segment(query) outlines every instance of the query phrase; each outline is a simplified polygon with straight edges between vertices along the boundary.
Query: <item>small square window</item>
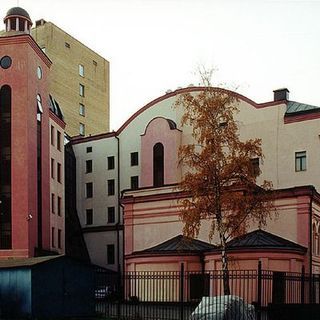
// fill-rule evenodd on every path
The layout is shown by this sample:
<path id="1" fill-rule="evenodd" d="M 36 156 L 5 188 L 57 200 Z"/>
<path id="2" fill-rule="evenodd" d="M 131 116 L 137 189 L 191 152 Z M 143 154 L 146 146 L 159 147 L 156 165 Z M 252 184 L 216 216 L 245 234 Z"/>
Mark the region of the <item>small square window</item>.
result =
<path id="1" fill-rule="evenodd" d="M 55 162 L 53 158 L 51 158 L 51 178 L 54 179 L 55 175 L 54 174 L 55 166 Z"/>
<path id="2" fill-rule="evenodd" d="M 61 249 L 62 247 L 62 230 L 58 229 L 58 248 Z"/>
<path id="3" fill-rule="evenodd" d="M 92 147 L 87 147 L 86 150 L 87 153 L 91 153 L 92 151 Z"/>
<path id="4" fill-rule="evenodd" d="M 57 199 L 57 213 L 60 217 L 61 216 L 62 208 L 61 209 L 62 204 L 62 200 L 61 197 L 58 196 Z"/>
<path id="5" fill-rule="evenodd" d="M 113 179 L 109 180 L 107 182 L 108 193 L 108 196 L 111 196 L 115 194 L 115 180 Z"/>
<path id="6" fill-rule="evenodd" d="M 85 95 L 85 89 L 84 85 L 80 84 L 79 85 L 79 95 L 82 97 L 86 96 Z"/>
<path id="7" fill-rule="evenodd" d="M 62 175 L 61 164 L 59 163 L 57 163 L 57 180 L 60 184 L 62 180 Z"/>
<path id="8" fill-rule="evenodd" d="M 260 173 L 259 158 L 254 158 L 250 159 L 250 160 L 252 167 L 252 172 L 254 176 L 258 176 Z"/>
<path id="9" fill-rule="evenodd" d="M 85 125 L 82 123 L 80 123 L 79 126 L 79 131 L 80 135 L 85 135 Z"/>
<path id="10" fill-rule="evenodd" d="M 132 152 L 131 155 L 131 166 L 137 166 L 138 164 L 138 152 Z"/>
<path id="11" fill-rule="evenodd" d="M 57 148 L 60 152 L 61 150 L 61 135 L 60 131 L 57 130 Z"/>
<path id="12" fill-rule="evenodd" d="M 302 171 L 306 171 L 306 151 L 302 151 L 300 152 L 296 152 L 295 155 L 295 171 L 297 172 Z"/>
<path id="13" fill-rule="evenodd" d="M 115 167 L 115 160 L 114 156 L 111 156 L 107 157 L 107 166 L 108 170 L 113 170 Z"/>
<path id="14" fill-rule="evenodd" d="M 55 247 L 55 229 L 53 226 L 51 229 L 51 239 L 52 247 Z"/>
<path id="15" fill-rule="evenodd" d="M 51 211 L 54 215 L 55 211 L 55 197 L 54 193 L 51 193 Z"/>
<path id="16" fill-rule="evenodd" d="M 131 179 L 131 189 L 138 189 L 139 185 L 139 177 L 137 176 L 132 176 Z"/>
<path id="17" fill-rule="evenodd" d="M 114 264 L 115 262 L 115 246 L 112 244 L 108 245 L 107 246 L 107 264 Z"/>
<path id="18" fill-rule="evenodd" d="M 80 103 L 79 106 L 79 113 L 81 116 L 85 116 L 85 108 L 84 104 Z"/>
<path id="19" fill-rule="evenodd" d="M 51 141 L 51 145 L 55 146 L 54 145 L 54 139 L 55 141 L 54 137 L 55 139 L 54 134 L 54 126 L 51 126 L 50 135 Z"/>
<path id="20" fill-rule="evenodd" d="M 93 223 L 93 209 L 86 209 L 86 224 L 88 225 L 92 225 Z"/>
<path id="21" fill-rule="evenodd" d="M 84 77 L 84 66 L 80 64 L 79 65 L 79 75 L 82 77 Z"/>
<path id="22" fill-rule="evenodd" d="M 115 207 L 108 207 L 108 223 L 114 223 L 115 221 Z"/>
<path id="23" fill-rule="evenodd" d="M 92 171 L 92 160 L 86 160 L 86 173 L 91 173 Z"/>
<path id="24" fill-rule="evenodd" d="M 91 182 L 87 183 L 86 184 L 86 198 L 92 198 L 93 196 L 93 183 Z"/>

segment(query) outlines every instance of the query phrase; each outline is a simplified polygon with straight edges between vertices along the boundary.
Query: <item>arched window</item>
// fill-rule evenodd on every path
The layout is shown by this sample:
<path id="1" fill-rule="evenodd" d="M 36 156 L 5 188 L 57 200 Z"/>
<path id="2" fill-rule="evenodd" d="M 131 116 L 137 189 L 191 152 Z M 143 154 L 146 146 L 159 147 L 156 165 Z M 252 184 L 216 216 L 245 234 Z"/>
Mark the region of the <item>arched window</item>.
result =
<path id="1" fill-rule="evenodd" d="M 316 254 L 317 250 L 316 252 L 317 240 L 316 230 L 316 226 L 317 225 L 313 224 L 312 231 L 312 240 L 313 238 L 312 245 L 312 250 L 313 254 Z"/>
<path id="2" fill-rule="evenodd" d="M 156 187 L 163 186 L 164 184 L 164 148 L 162 144 L 158 143 L 154 145 L 153 150 L 153 185 Z"/>
<path id="3" fill-rule="evenodd" d="M 11 88 L 7 85 L 1 86 L 0 95 L 0 134 L 1 138 L 0 151 L 0 222 L 0 249 L 11 249 L 11 240 L 12 236 L 11 221 Z"/>

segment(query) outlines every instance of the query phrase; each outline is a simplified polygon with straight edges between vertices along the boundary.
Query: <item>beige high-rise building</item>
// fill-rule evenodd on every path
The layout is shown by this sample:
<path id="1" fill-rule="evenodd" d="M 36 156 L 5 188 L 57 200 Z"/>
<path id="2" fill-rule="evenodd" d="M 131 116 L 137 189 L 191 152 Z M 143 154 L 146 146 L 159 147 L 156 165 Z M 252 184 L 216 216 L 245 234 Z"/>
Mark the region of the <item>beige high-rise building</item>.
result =
<path id="1" fill-rule="evenodd" d="M 66 133 L 71 136 L 83 135 L 86 136 L 109 131 L 109 62 L 61 29 L 52 23 L 42 19 L 35 22 L 35 27 L 30 31 L 33 37 L 42 49 L 53 62 L 51 69 L 49 90 L 59 104 L 62 110 L 66 124 Z"/>

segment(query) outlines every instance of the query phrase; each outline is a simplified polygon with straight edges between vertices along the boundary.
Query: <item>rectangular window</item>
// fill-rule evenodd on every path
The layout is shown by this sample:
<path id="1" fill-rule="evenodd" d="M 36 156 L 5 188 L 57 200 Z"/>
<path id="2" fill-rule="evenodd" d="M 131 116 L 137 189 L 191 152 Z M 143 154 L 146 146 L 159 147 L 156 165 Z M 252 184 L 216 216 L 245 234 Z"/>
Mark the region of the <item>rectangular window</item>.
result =
<path id="1" fill-rule="evenodd" d="M 301 171 L 306 171 L 306 151 L 302 151 L 300 152 L 296 152 L 295 155 L 295 170 L 296 172 Z"/>
<path id="2" fill-rule="evenodd" d="M 137 166 L 138 164 L 138 152 L 132 152 L 131 155 L 131 166 Z"/>
<path id="3" fill-rule="evenodd" d="M 86 209 L 86 225 L 92 225 L 93 223 L 93 209 Z"/>
<path id="4" fill-rule="evenodd" d="M 139 185 L 139 177 L 137 176 L 132 176 L 131 179 L 131 189 L 138 189 Z"/>
<path id="5" fill-rule="evenodd" d="M 91 173 L 92 171 L 92 160 L 86 160 L 86 173 Z"/>
<path id="6" fill-rule="evenodd" d="M 57 130 L 57 148 L 60 152 L 61 150 L 61 135 L 60 131 Z"/>
<path id="7" fill-rule="evenodd" d="M 55 197 L 54 193 L 51 193 L 51 211 L 54 215 L 55 211 Z"/>
<path id="8" fill-rule="evenodd" d="M 55 229 L 53 226 L 51 229 L 51 239 L 52 247 L 55 247 Z"/>
<path id="9" fill-rule="evenodd" d="M 108 170 L 113 170 L 115 167 L 115 160 L 114 156 L 111 156 L 107 157 L 107 166 Z"/>
<path id="10" fill-rule="evenodd" d="M 82 77 L 84 77 L 84 66 L 80 64 L 79 65 L 79 75 Z"/>
<path id="11" fill-rule="evenodd" d="M 80 103 L 79 104 L 79 114 L 83 116 L 85 116 L 85 108 L 84 104 Z"/>
<path id="12" fill-rule="evenodd" d="M 61 165 L 60 163 L 57 163 L 57 180 L 60 184 L 62 180 L 62 176 Z"/>
<path id="13" fill-rule="evenodd" d="M 93 196 L 93 183 L 91 182 L 87 183 L 86 184 L 86 198 L 92 198 Z"/>
<path id="14" fill-rule="evenodd" d="M 254 158 L 250 159 L 250 160 L 252 167 L 252 172 L 254 176 L 258 176 L 260 173 L 259 158 Z"/>
<path id="15" fill-rule="evenodd" d="M 54 179 L 55 175 L 54 174 L 55 166 L 55 162 L 53 158 L 51 158 L 51 178 Z"/>
<path id="16" fill-rule="evenodd" d="M 79 131 L 80 135 L 85 135 L 85 124 L 81 123 L 79 125 Z"/>
<path id="17" fill-rule="evenodd" d="M 61 197 L 58 196 L 57 199 L 57 213 L 60 217 L 61 215 L 61 211 L 62 213 L 61 208 L 62 203 L 61 199 L 62 201 Z"/>
<path id="18" fill-rule="evenodd" d="M 114 264 L 115 262 L 115 246 L 112 244 L 108 245 L 107 246 L 107 264 Z"/>
<path id="19" fill-rule="evenodd" d="M 62 232 L 59 228 L 58 230 L 58 248 L 61 249 L 62 247 Z"/>
<path id="20" fill-rule="evenodd" d="M 92 151 L 92 147 L 87 147 L 86 150 L 87 153 L 91 153 Z"/>
<path id="21" fill-rule="evenodd" d="M 113 179 L 111 179 L 107 181 L 108 195 L 111 196 L 115 194 L 115 180 Z"/>
<path id="22" fill-rule="evenodd" d="M 55 141 L 54 137 L 55 139 L 54 134 L 54 126 L 51 126 L 50 133 L 51 145 L 55 146 L 54 145 L 54 139 Z"/>
<path id="23" fill-rule="evenodd" d="M 82 97 L 86 96 L 85 95 L 85 89 L 84 85 L 80 84 L 79 85 L 79 95 Z"/>
<path id="24" fill-rule="evenodd" d="M 115 221 L 115 207 L 108 207 L 108 223 L 114 223 Z"/>

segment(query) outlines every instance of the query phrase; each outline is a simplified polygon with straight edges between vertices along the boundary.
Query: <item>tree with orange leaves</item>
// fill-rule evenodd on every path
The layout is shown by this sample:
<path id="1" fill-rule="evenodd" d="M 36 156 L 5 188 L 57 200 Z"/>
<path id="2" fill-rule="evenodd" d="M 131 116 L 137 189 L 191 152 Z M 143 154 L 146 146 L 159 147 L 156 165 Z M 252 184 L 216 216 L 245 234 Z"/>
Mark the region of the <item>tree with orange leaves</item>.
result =
<path id="1" fill-rule="evenodd" d="M 248 230 L 249 226 L 255 223 L 261 227 L 266 225 L 267 219 L 273 214 L 274 209 L 270 191 L 272 186 L 270 182 L 266 181 L 259 187 L 256 183 L 257 178 L 260 174 L 260 169 L 254 165 L 254 159 L 263 159 L 263 156 L 260 139 L 252 139 L 245 141 L 240 141 L 238 124 L 233 116 L 238 112 L 238 98 L 227 90 L 211 87 L 210 83 L 206 78 L 202 78 L 205 84 L 203 90 L 195 94 L 187 93 L 180 95 L 175 105 L 183 108 L 182 126 L 191 125 L 194 143 L 181 146 L 179 151 L 180 163 L 188 169 L 184 175 L 178 188 L 190 196 L 180 201 L 181 208 L 180 216 L 184 224 L 183 232 L 185 236 L 193 238 L 198 236 L 202 222 L 211 223 L 209 236 L 211 240 L 214 235 L 218 235 L 221 255 L 224 284 L 224 294 L 230 294 L 228 260 L 226 245 L 227 241 L 236 236 L 243 235 Z"/>

